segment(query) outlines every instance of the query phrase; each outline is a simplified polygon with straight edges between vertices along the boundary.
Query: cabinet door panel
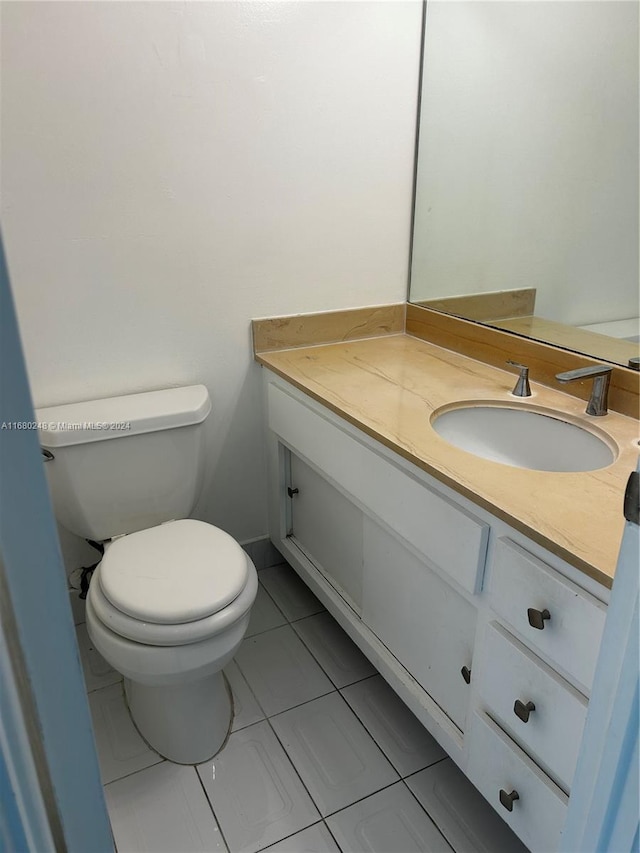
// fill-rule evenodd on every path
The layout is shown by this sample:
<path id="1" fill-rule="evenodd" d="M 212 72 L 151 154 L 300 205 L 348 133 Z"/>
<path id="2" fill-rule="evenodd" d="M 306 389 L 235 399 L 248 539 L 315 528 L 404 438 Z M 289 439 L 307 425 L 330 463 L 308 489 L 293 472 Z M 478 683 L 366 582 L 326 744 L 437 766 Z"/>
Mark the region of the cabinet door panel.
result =
<path id="1" fill-rule="evenodd" d="M 364 557 L 365 569 L 362 618 L 402 664 L 440 706 L 460 730 L 464 730 L 470 689 L 460 673 L 463 666 L 471 667 L 477 614 L 475 608 L 389 534 L 365 516 L 364 523 Z"/>
<path id="2" fill-rule="evenodd" d="M 291 458 L 291 486 L 299 491 L 292 496 L 291 517 L 291 533 L 294 539 L 314 564 L 333 584 L 353 608 L 360 612 L 362 604 L 363 542 L 363 513 L 330 484 L 292 453 Z"/>

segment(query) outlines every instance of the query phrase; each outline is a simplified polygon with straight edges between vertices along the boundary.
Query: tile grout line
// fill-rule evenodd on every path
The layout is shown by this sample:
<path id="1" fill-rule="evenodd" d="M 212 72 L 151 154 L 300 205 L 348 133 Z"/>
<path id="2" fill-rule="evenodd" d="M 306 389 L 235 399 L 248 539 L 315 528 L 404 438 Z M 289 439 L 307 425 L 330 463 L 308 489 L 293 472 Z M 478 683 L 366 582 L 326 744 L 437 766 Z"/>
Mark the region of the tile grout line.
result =
<path id="1" fill-rule="evenodd" d="M 103 788 L 106 788 L 114 784 L 122 781 L 159 765 L 163 763 L 173 764 L 175 766 L 189 766 L 193 767 L 195 765 L 178 765 L 161 756 L 160 755 L 160 760 L 148 766 L 128 773 L 109 782 L 103 784 Z"/>
<path id="2" fill-rule="evenodd" d="M 222 828 L 222 825 L 217 815 L 213 805 L 208 795 L 202 779 L 197 770 L 197 765 L 192 765 L 201 788 L 205 797 L 206 802 L 212 814 L 228 853 L 234 853 L 228 843 Z M 215 755 L 212 760 L 216 758 L 217 754 Z M 230 737 L 232 733 L 230 731 L 229 736 Z"/>
<path id="3" fill-rule="evenodd" d="M 458 852 L 449 841 L 434 816 L 430 814 L 411 789 L 404 778 L 402 781 L 409 793 L 432 822 L 448 846 L 454 853 L 458 853 Z M 442 761 L 447 759 L 441 759 Z M 416 772 L 422 772 L 421 770 Z"/>
<path id="4" fill-rule="evenodd" d="M 323 816 L 318 805 L 301 776 L 297 768 L 287 750 L 285 746 L 280 739 L 277 733 L 273 727 L 270 720 L 268 718 L 266 721 L 270 729 L 284 753 L 293 770 L 314 807 L 318 813 L 321 821 L 324 816 Z"/>
<path id="5" fill-rule="evenodd" d="M 394 763 L 392 759 L 387 753 L 377 739 L 374 734 L 367 726 L 365 722 L 360 716 L 355 708 L 351 704 L 346 696 L 342 695 L 342 692 L 339 688 L 338 691 L 356 717 L 391 765 L 398 774 L 400 779 L 404 780 L 430 767 L 434 766 L 449 757 L 448 755 L 426 764 L 417 770 L 403 776 L 399 768 Z M 369 676 L 374 679 L 377 676 Z M 348 688 L 353 685 L 347 685 Z"/>
<path id="6" fill-rule="evenodd" d="M 261 848 L 255 853 L 267 853 L 275 847 L 285 841 L 296 836 L 296 835 L 323 824 L 335 842 L 335 839 L 329 828 L 323 818 L 320 819 L 301 830 L 291 833 L 278 841 L 274 842 L 266 847 Z M 342 851 L 342 848 L 336 843 L 336 844 L 341 853 L 348 853 L 348 851 Z M 229 852 L 233 853 L 233 851 Z"/>
<path id="7" fill-rule="evenodd" d="M 311 648 L 305 640 L 303 636 L 297 631 L 292 622 L 288 624 L 290 624 L 294 631 L 296 635 L 324 673 L 334 686 L 338 692 L 341 688 L 334 680 L 329 673 L 322 664 Z M 373 676 L 369 675 L 349 683 L 350 684 L 343 685 L 343 687 L 347 687 Z M 300 622 L 305 619 L 309 619 L 321 614 L 312 614 L 308 616 L 295 621 Z M 329 612 L 325 610 L 324 612 L 328 613 L 331 619 L 342 629 L 334 618 Z M 344 632 L 350 642 L 352 642 L 348 635 Z M 358 648 L 355 644 L 353 645 Z"/>

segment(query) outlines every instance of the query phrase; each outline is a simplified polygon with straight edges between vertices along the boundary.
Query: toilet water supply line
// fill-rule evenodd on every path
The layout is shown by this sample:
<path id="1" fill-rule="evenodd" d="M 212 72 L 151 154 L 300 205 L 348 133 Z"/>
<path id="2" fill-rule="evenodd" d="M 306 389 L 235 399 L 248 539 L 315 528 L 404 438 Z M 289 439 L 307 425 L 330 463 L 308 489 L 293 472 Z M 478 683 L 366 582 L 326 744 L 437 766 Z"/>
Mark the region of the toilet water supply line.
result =
<path id="1" fill-rule="evenodd" d="M 100 559 L 94 564 L 80 569 L 81 574 L 80 579 L 80 589 L 79 598 L 85 600 L 88 592 L 92 576 L 95 569 L 99 565 Z M 104 546 L 100 543 L 87 539 L 86 541 L 102 555 L 104 554 Z"/>

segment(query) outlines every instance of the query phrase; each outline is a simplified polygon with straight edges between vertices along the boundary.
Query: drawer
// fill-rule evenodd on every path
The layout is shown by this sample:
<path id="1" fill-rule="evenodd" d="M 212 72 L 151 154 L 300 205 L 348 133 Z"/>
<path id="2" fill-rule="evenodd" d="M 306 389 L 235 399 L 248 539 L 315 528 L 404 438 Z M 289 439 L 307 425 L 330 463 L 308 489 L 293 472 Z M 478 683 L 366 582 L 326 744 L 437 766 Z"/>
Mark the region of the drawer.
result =
<path id="1" fill-rule="evenodd" d="M 367 510 L 383 522 L 435 566 L 447 574 L 468 592 L 475 593 L 481 589 L 488 540 L 489 526 L 355 439 L 348 433 L 271 382 L 268 387 L 268 426 L 286 445 Z"/>
<path id="2" fill-rule="evenodd" d="M 606 616 L 606 606 L 543 562 L 507 538 L 500 538 L 497 543 L 492 571 L 491 590 L 491 602 L 493 609 L 521 635 L 529 646 L 559 666 L 588 693 L 592 683 Z M 529 608 L 549 617 L 541 622 L 542 628 L 533 627 L 529 620 Z"/>
<path id="3" fill-rule="evenodd" d="M 560 839 L 565 820 L 568 798 L 500 728 L 489 716 L 476 713 L 473 718 L 469 735 L 469 749 L 467 774 L 472 782 L 525 844 L 534 853 L 551 853 L 560 849 Z M 503 795 L 518 794 L 512 803 L 511 812 L 501 801 L 501 790 Z"/>
<path id="4" fill-rule="evenodd" d="M 550 773 L 566 791 L 570 790 L 586 718 L 588 703 L 585 697 L 569 684 L 496 622 L 487 627 L 477 668 L 477 688 L 487 709 L 541 766 Z M 520 701 L 520 717 L 514 710 L 515 701 Z M 533 703 L 535 709 L 527 708 L 528 703 Z"/>

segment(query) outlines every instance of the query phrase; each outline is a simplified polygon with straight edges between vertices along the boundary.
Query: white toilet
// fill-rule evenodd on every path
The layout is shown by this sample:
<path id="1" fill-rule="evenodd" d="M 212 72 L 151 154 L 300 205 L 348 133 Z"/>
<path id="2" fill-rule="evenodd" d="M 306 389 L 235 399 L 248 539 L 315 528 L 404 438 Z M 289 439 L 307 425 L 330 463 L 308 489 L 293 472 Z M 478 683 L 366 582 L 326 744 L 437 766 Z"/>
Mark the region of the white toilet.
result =
<path id="1" fill-rule="evenodd" d="M 197 385 L 40 409 L 36 413 L 54 509 L 59 522 L 74 534 L 105 544 L 105 553 L 91 580 L 86 609 L 87 628 L 93 644 L 109 663 L 124 676 L 125 691 L 132 718 L 143 737 L 157 752 L 176 763 L 191 764 L 205 761 L 220 751 L 230 727 L 233 707 L 221 669 L 234 655 L 245 633 L 258 585 L 254 564 L 233 538 L 211 524 L 185 518 L 193 510 L 202 482 L 203 427 L 211 406 L 206 387 Z"/>

